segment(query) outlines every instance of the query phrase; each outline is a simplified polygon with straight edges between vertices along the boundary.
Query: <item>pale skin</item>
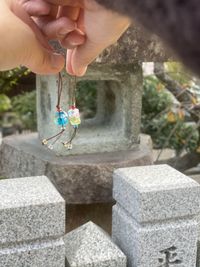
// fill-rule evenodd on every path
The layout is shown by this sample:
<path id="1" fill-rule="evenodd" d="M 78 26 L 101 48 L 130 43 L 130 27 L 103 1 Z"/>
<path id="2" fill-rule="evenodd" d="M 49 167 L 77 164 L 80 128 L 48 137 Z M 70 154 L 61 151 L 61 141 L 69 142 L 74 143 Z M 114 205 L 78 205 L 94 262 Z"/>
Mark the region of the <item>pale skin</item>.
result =
<path id="1" fill-rule="evenodd" d="M 67 48 L 66 70 L 69 74 L 80 76 L 84 75 L 89 64 L 107 47 L 115 43 L 130 24 L 129 18 L 120 15 L 114 12 L 107 10 L 98 4 L 93 0 L 0 0 L 0 33 L 2 37 L 0 44 L 0 70 L 8 70 L 20 65 L 26 66 L 36 73 L 43 74 L 50 74 L 57 73 L 64 68 L 65 60 L 61 55 L 55 54 L 48 44 L 48 40 L 53 39 L 59 40 L 62 46 Z"/>

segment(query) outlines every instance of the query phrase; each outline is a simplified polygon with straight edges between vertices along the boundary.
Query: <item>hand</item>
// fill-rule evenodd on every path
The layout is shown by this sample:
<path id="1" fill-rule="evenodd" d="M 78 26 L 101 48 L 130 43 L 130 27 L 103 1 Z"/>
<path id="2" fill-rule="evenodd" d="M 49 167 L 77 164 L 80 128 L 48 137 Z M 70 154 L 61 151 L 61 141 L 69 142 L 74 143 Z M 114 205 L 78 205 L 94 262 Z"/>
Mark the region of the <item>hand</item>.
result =
<path id="1" fill-rule="evenodd" d="M 0 33 L 1 37 L 0 48 L 0 70 L 6 70 L 11 69 L 20 65 L 23 65 L 31 69 L 33 72 L 43 74 L 58 73 L 64 66 L 64 60 L 62 56 L 54 54 L 46 39 L 40 31 L 39 29 L 30 17 L 24 10 L 22 1 L 10 0 L 0 0 Z"/>
<path id="2" fill-rule="evenodd" d="M 74 75 L 81 76 L 85 74 L 87 67 L 103 50 L 117 41 L 122 34 L 128 27 L 130 24 L 130 19 L 119 14 L 106 9 L 98 4 L 93 0 L 38 0 L 42 8 L 38 8 L 38 2 L 36 7 L 36 1 L 34 5 L 34 0 L 27 1 L 27 10 L 29 14 L 37 17 L 37 24 L 48 38 L 58 38 L 63 46 L 68 49 L 67 54 L 67 60 L 66 67 L 69 74 Z M 70 19 L 76 23 L 77 27 L 74 31 L 68 32 L 61 39 L 59 36 L 60 28 L 65 29 L 64 24 L 67 24 L 66 19 Z M 52 16 L 53 12 L 55 16 Z M 44 14 L 46 15 L 44 19 Z"/>

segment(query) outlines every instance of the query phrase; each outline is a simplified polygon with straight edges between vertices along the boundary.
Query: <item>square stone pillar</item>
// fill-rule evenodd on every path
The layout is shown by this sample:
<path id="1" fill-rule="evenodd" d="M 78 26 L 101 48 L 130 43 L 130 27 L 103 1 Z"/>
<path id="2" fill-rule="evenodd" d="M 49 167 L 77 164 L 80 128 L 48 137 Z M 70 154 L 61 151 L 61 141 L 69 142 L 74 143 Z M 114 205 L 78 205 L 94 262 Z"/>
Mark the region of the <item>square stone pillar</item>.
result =
<path id="1" fill-rule="evenodd" d="M 195 181 L 166 165 L 158 165 L 156 166 L 136 167 L 132 168 L 118 169 L 114 174 L 114 185 L 113 194 L 117 203 L 113 210 L 113 230 L 112 234 L 114 240 L 122 250 L 128 258 L 128 267 L 164 267 L 169 266 L 192 267 L 196 266 L 196 260 L 198 233 L 198 225 L 196 217 L 200 210 L 200 186 Z"/>
<path id="2" fill-rule="evenodd" d="M 65 267 L 65 250 L 64 243 L 62 238 L 65 233 L 65 203 L 63 199 L 48 179 L 47 177 L 43 176 L 39 177 L 34 177 L 3 180 L 0 181 L 0 267 Z"/>

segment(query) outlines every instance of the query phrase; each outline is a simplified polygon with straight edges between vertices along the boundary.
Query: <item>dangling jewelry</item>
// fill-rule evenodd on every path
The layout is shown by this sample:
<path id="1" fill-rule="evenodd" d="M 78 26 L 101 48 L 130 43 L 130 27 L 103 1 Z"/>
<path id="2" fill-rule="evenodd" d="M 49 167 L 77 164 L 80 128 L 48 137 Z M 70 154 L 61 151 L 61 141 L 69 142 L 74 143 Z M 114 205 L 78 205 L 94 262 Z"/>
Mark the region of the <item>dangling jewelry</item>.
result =
<path id="1" fill-rule="evenodd" d="M 62 109 L 60 105 L 63 86 L 62 76 L 59 72 L 58 87 L 58 98 L 56 107 L 55 120 L 55 124 L 61 127 L 61 131 L 59 132 L 55 135 L 51 137 L 44 139 L 42 142 L 43 145 L 48 145 L 48 148 L 52 150 L 54 148 L 54 144 L 62 137 L 66 129 L 66 127 L 69 123 L 73 128 L 74 130 L 72 135 L 69 141 L 61 142 L 66 149 L 71 150 L 72 148 L 72 142 L 76 136 L 78 127 L 81 123 L 81 121 L 79 111 L 76 107 L 76 91 L 77 81 L 75 76 L 75 78 L 73 94 L 72 99 L 72 104 L 69 109 L 67 113 Z M 53 142 L 49 144 L 49 140 L 50 141 L 53 140 Z"/>
<path id="2" fill-rule="evenodd" d="M 75 75 L 74 86 L 74 88 L 72 98 L 72 104 L 69 109 L 67 115 L 68 113 L 68 118 L 70 123 L 74 129 L 73 133 L 69 141 L 62 142 L 63 146 L 69 150 L 73 149 L 72 148 L 72 142 L 73 140 L 76 136 L 78 127 L 81 123 L 80 115 L 79 113 L 79 109 L 76 108 L 76 96 L 77 80 Z"/>

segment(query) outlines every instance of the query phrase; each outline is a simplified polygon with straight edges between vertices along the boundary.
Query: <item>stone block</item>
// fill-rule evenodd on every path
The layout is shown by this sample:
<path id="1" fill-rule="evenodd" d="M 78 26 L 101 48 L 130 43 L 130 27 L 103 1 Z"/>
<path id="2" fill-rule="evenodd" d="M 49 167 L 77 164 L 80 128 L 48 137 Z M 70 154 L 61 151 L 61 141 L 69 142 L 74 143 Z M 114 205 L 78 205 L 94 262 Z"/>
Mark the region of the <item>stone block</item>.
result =
<path id="1" fill-rule="evenodd" d="M 86 154 L 82 155 L 72 155 L 64 157 L 59 157 L 52 152 L 44 148 L 41 144 L 36 133 L 26 135 L 12 136 L 3 139 L 3 143 L 0 149 L 0 165 L 1 175 L 8 178 L 41 175 L 45 175 L 51 180 L 68 204 L 80 204 L 103 203 L 112 202 L 112 181 L 113 171 L 118 168 L 133 166 L 149 165 L 152 164 L 152 154 L 149 148 L 141 144 L 139 148 L 135 150 L 114 152 Z"/>
<path id="2" fill-rule="evenodd" d="M 197 216 L 200 212 L 200 195 L 199 193 L 200 185 L 191 179 L 172 168 L 166 165 L 151 166 L 120 169 L 115 172 L 114 177 L 114 190 L 113 195 L 117 202 L 116 206 L 113 209 L 113 214 L 112 233 L 113 239 L 126 255 L 128 259 L 128 267 L 164 267 L 169 266 L 192 267 L 196 266 L 196 259 L 198 235 L 198 220 Z"/>
<path id="3" fill-rule="evenodd" d="M 0 180 L 0 263 L 0 267 L 65 267 L 65 246 L 62 238 L 65 232 L 65 202 L 64 200 L 46 176 L 32 177 Z"/>
<path id="4" fill-rule="evenodd" d="M 21 244 L 0 249 L 0 266 L 3 267 L 65 267 L 65 247 L 64 243 L 62 239 L 56 239 L 51 241 L 41 241 L 26 243 Z"/>
<path id="5" fill-rule="evenodd" d="M 114 242 L 119 246 L 126 255 L 128 259 L 128 267 L 164 267 L 169 266 L 192 267 L 196 266 L 197 236 L 198 227 L 197 226 L 197 221 L 193 219 L 180 220 L 176 220 L 168 222 L 160 222 L 156 224 L 148 223 L 150 224 L 138 224 L 123 208 L 117 205 L 113 209 L 113 233 L 112 233 Z"/>
<path id="6" fill-rule="evenodd" d="M 100 228 L 93 223 L 90 222 L 67 234 L 64 239 L 66 248 L 66 256 L 68 263 L 68 267 L 91 267 L 89 266 L 98 267 L 126 267 L 126 258 L 124 254 L 120 250 L 112 241 L 110 237 Z"/>
<path id="7" fill-rule="evenodd" d="M 61 196 L 54 187 L 52 183 L 44 175 L 39 177 L 33 177 L 12 179 L 0 180 L 0 246 L 8 244 L 34 240 L 62 236 L 65 232 L 65 202 Z"/>
<path id="8" fill-rule="evenodd" d="M 183 218 L 186 216 L 192 216 L 200 212 L 200 200 L 198 196 L 200 195 L 200 185 L 193 180 L 167 165 L 157 165 L 155 166 L 150 166 L 138 167 L 119 169 L 114 172 L 114 178 L 113 197 L 137 222 L 151 222 L 176 218 Z"/>

